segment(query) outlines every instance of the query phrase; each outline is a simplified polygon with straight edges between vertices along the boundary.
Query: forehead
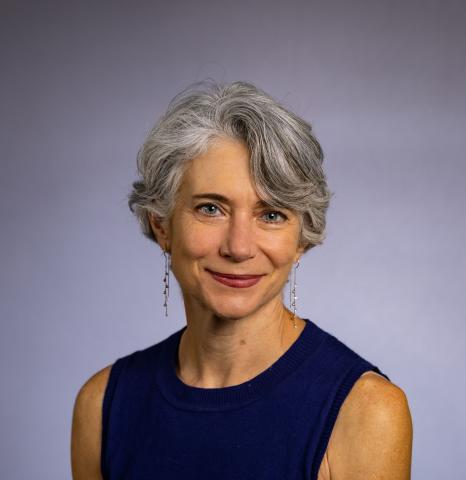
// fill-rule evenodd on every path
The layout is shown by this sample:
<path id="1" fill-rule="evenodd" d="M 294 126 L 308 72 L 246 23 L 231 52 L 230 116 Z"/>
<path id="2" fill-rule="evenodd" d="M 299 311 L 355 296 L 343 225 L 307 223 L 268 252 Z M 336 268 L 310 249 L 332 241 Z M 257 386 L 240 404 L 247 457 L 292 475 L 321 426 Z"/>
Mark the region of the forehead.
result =
<path id="1" fill-rule="evenodd" d="M 196 194 L 206 191 L 218 191 L 225 194 L 248 196 L 253 196 L 257 197 L 249 170 L 249 162 L 250 158 L 248 148 L 244 143 L 230 139 L 216 139 L 209 147 L 205 153 L 191 160 L 184 174 L 182 189 L 185 194 Z"/>

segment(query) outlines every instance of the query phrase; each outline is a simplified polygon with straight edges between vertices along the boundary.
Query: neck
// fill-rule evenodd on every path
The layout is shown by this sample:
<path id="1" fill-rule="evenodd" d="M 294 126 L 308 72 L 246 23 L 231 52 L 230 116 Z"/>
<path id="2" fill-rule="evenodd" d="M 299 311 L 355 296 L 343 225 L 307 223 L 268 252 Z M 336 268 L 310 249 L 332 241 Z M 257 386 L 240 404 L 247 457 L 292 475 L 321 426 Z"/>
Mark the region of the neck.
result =
<path id="1" fill-rule="evenodd" d="M 305 321 L 296 316 L 296 329 L 293 325 L 293 314 L 281 303 L 266 315 L 262 314 L 236 320 L 219 319 L 213 315 L 204 317 L 205 321 L 188 321 L 187 327 L 180 340 L 177 375 L 185 384 L 201 388 L 220 388 L 241 384 L 253 378 L 273 364 L 298 338 L 305 326 Z"/>

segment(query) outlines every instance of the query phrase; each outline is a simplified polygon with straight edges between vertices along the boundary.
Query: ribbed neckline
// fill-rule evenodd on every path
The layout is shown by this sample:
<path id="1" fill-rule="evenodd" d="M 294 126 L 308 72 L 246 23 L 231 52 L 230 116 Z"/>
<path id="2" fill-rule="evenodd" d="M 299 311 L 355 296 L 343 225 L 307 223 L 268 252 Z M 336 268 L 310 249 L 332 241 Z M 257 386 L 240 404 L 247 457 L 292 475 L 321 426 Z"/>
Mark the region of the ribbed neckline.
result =
<path id="1" fill-rule="evenodd" d="M 181 337 L 187 326 L 179 330 L 166 339 L 159 359 L 157 371 L 157 383 L 164 397 L 171 403 L 179 408 L 196 411 L 222 411 L 241 407 L 258 399 L 292 373 L 316 351 L 323 338 L 323 330 L 310 320 L 305 318 L 306 325 L 299 336 L 283 354 L 268 368 L 253 378 L 238 385 L 219 388 L 203 388 L 186 385 L 177 375 L 176 370 L 178 359 L 178 351 Z"/>

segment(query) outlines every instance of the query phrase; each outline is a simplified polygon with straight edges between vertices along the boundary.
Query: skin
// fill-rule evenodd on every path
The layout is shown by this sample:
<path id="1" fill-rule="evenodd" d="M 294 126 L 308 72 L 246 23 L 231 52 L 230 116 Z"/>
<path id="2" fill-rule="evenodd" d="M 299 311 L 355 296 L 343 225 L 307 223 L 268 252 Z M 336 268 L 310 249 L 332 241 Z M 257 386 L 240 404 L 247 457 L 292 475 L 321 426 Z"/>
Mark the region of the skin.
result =
<path id="1" fill-rule="evenodd" d="M 166 223 L 150 216 L 152 229 L 160 246 L 171 253 L 172 270 L 181 288 L 185 306 L 187 327 L 180 341 L 178 375 L 185 384 L 203 388 L 218 388 L 240 384 L 258 375 L 278 359 L 300 335 L 306 322 L 296 317 L 297 328 L 293 328 L 290 312 L 283 306 L 282 291 L 293 265 L 303 253 L 298 241 L 299 229 L 298 217 L 291 211 L 261 206 L 249 173 L 249 155 L 245 145 L 234 140 L 217 139 L 204 154 L 194 159 L 185 174 L 171 218 Z M 378 479 L 405 480 L 410 478 L 412 431 L 411 419 L 405 395 L 401 389 L 374 372 L 366 372 L 356 383 L 341 408 L 319 471 L 319 480 Z M 111 366 L 107 366 L 91 377 L 79 391 L 74 405 L 71 447 L 73 480 L 100 480 L 101 418 L 102 401 Z M 264 274 L 259 283 L 249 288 L 237 289 L 218 283 L 205 269 L 234 274 Z M 211 192 L 223 195 L 223 200 L 192 196 Z"/>
<path id="2" fill-rule="evenodd" d="M 187 384 L 203 388 L 222 387 L 242 383 L 263 371 L 281 355 L 298 336 L 304 327 L 304 321 L 298 318 L 295 330 L 282 301 L 282 291 L 294 262 L 298 260 L 303 251 L 298 246 L 299 220 L 293 212 L 255 206 L 259 200 L 249 174 L 249 152 L 243 144 L 232 140 L 217 140 L 204 155 L 194 159 L 184 178 L 171 220 L 164 226 L 151 217 L 151 224 L 159 244 L 166 250 L 171 252 L 172 270 L 182 290 L 188 326 L 180 342 L 180 378 Z M 233 274 L 264 274 L 259 283 L 249 288 L 237 289 L 218 283 L 206 269 Z M 222 194 L 228 200 L 220 201 L 205 197 L 196 199 L 192 196 L 213 192 Z"/>

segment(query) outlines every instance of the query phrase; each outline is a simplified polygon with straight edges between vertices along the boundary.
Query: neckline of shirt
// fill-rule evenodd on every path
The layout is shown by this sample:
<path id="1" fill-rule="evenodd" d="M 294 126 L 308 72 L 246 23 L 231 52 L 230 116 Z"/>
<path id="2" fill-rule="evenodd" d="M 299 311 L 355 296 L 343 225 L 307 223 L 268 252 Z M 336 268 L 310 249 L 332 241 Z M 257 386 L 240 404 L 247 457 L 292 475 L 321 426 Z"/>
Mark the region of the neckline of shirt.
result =
<path id="1" fill-rule="evenodd" d="M 179 408 L 196 411 L 215 411 L 235 409 L 241 407 L 258 399 L 274 388 L 284 379 L 295 372 L 297 368 L 310 358 L 317 349 L 323 339 L 323 331 L 311 319 L 304 318 L 305 324 L 304 328 L 298 337 L 284 353 L 269 367 L 251 379 L 238 385 L 216 388 L 204 388 L 187 385 L 178 377 L 176 371 L 180 339 L 187 326 L 185 326 L 168 337 L 162 346 L 161 355 L 158 360 L 157 377 L 157 385 L 166 400 Z"/>

